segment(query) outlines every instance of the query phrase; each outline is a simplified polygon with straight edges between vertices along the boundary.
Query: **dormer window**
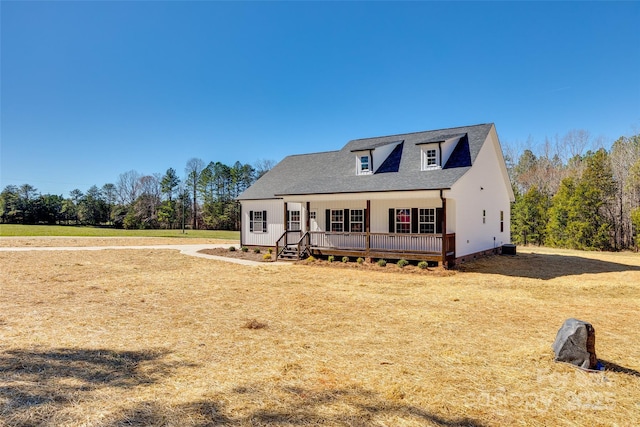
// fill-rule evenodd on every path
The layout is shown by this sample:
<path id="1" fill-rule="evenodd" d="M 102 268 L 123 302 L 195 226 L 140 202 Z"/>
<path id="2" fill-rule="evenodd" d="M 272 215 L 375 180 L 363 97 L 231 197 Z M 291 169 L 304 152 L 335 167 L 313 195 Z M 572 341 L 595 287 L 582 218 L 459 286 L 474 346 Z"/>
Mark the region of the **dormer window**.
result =
<path id="1" fill-rule="evenodd" d="M 439 151 L 437 147 L 422 147 L 422 170 L 428 170 L 439 169 L 442 167 L 439 163 Z"/>
<path id="2" fill-rule="evenodd" d="M 371 159 L 369 155 L 359 155 L 361 156 L 357 156 L 357 171 L 358 175 L 372 174 L 371 165 Z"/>

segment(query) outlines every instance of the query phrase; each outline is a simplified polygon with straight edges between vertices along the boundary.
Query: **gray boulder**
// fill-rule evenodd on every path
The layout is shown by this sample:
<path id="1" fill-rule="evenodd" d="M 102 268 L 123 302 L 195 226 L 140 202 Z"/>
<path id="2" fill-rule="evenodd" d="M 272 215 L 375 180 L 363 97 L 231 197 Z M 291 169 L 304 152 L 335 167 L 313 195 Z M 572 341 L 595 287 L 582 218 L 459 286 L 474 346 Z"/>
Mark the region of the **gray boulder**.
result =
<path id="1" fill-rule="evenodd" d="M 555 341 L 552 346 L 555 353 L 555 360 L 570 363 L 584 369 L 598 369 L 598 362 L 595 351 L 595 330 L 591 324 L 574 318 L 570 318 L 565 321 L 557 334 Z"/>

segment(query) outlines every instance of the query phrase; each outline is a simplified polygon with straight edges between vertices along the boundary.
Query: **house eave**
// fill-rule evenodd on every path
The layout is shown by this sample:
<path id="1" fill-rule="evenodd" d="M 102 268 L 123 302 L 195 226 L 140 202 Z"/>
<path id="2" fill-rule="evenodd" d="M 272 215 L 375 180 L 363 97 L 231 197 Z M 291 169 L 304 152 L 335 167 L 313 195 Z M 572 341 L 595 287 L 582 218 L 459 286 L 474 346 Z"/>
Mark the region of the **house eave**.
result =
<path id="1" fill-rule="evenodd" d="M 356 192 L 350 193 L 346 192 L 340 193 L 326 193 L 304 194 L 294 194 L 282 195 L 285 202 L 316 201 L 349 201 L 358 200 L 362 201 L 367 200 L 380 200 L 403 199 L 440 199 L 440 192 L 450 190 L 448 189 L 430 189 L 428 190 L 423 189 L 419 190 L 400 190 L 386 191 Z"/>

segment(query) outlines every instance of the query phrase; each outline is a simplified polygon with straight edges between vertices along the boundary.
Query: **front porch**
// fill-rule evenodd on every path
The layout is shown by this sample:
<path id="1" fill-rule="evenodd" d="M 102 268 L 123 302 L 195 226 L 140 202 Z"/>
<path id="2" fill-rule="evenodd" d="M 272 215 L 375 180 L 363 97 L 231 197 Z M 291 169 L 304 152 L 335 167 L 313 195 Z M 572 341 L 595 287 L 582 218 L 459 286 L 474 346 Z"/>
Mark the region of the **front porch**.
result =
<path id="1" fill-rule="evenodd" d="M 279 259 L 298 259 L 308 256 L 325 256 L 329 255 L 370 258 L 400 259 L 437 262 L 447 266 L 452 265 L 455 259 L 455 233 L 447 234 L 376 233 L 364 232 L 338 232 L 286 230 L 276 242 L 276 254 Z"/>

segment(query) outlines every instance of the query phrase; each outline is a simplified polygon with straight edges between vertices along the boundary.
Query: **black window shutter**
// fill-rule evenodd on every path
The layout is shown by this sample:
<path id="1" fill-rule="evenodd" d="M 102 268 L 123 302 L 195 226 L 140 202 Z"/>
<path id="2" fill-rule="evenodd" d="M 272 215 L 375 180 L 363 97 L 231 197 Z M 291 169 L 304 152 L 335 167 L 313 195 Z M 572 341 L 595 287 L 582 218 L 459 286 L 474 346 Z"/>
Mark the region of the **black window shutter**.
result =
<path id="1" fill-rule="evenodd" d="M 249 213 L 250 221 L 249 220 L 250 228 L 250 232 L 253 232 L 253 225 L 254 211 L 250 211 Z"/>
<path id="2" fill-rule="evenodd" d="M 326 209 L 325 212 L 325 226 L 326 232 L 330 232 L 331 230 L 331 214 L 330 209 Z"/>
<path id="3" fill-rule="evenodd" d="M 441 233 L 443 232 L 442 228 L 443 218 L 443 209 L 441 208 L 436 208 L 435 214 L 436 226 L 436 233 L 440 234 Z"/>
<path id="4" fill-rule="evenodd" d="M 395 231 L 395 210 L 394 208 L 390 208 L 389 211 L 389 233 L 394 233 Z"/>
<path id="5" fill-rule="evenodd" d="M 415 234 L 419 233 L 418 220 L 418 208 L 412 208 L 411 211 L 411 232 Z"/>
<path id="6" fill-rule="evenodd" d="M 350 231 L 349 226 L 350 221 L 349 214 L 349 209 L 344 209 L 344 216 L 343 220 L 344 224 L 343 230 L 344 232 L 348 232 Z"/>
<path id="7" fill-rule="evenodd" d="M 265 209 L 263 212 L 263 231 L 266 232 L 267 232 L 267 212 Z"/>

